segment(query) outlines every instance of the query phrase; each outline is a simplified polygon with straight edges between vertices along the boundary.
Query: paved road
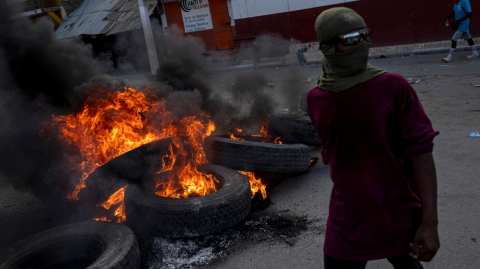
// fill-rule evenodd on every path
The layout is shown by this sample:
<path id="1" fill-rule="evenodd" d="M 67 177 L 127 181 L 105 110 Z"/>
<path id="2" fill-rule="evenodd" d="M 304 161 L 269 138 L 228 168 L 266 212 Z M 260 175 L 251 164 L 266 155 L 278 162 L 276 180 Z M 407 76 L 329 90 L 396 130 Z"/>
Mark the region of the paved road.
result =
<path id="1" fill-rule="evenodd" d="M 399 73 L 405 77 L 420 81 L 413 85 L 427 113 L 432 121 L 435 130 L 439 130 L 440 134 L 435 140 L 434 155 L 437 167 L 439 195 L 439 229 L 441 241 L 441 248 L 433 262 L 423 264 L 425 268 L 478 268 L 480 261 L 480 138 L 469 138 L 468 134 L 473 131 L 480 131 L 480 88 L 474 86 L 480 84 L 480 60 L 467 62 L 463 60 L 469 53 L 465 51 L 457 53 L 454 57 L 455 62 L 446 65 L 441 62 L 442 54 L 436 54 L 408 57 L 380 59 L 372 60 L 372 64 L 393 72 Z M 328 209 L 328 203 L 332 184 L 329 178 L 329 167 L 318 164 L 307 174 L 290 178 L 269 193 L 274 204 L 266 210 L 280 214 L 308 215 L 308 219 L 314 221 L 314 226 L 300 237 L 298 242 L 293 246 L 281 243 L 268 242 L 241 248 L 229 256 L 224 261 L 216 263 L 213 267 L 218 269 L 251 268 L 322 268 L 324 232 Z M 270 81 L 296 80 L 298 84 L 297 91 L 302 92 L 313 88 L 321 68 L 303 66 L 266 69 L 262 70 Z M 366 268 L 392 268 L 385 260 L 370 262 Z"/>
<path id="2" fill-rule="evenodd" d="M 480 261 L 480 183 L 478 179 L 480 174 L 480 138 L 468 138 L 469 132 L 480 131 L 480 88 L 476 88 L 475 84 L 480 84 L 480 60 L 466 62 L 460 59 L 466 58 L 468 52 L 457 52 L 454 58 L 455 62 L 445 65 L 439 60 L 446 55 L 439 54 L 371 60 L 371 63 L 392 72 L 401 73 L 404 77 L 419 80 L 414 86 L 435 129 L 442 133 L 435 140 L 434 156 L 436 160 L 439 190 L 439 208 L 441 248 L 434 261 L 424 264 L 426 268 L 477 268 Z M 319 163 L 309 173 L 287 179 L 270 191 L 269 195 L 274 203 L 267 210 L 276 214 L 286 214 L 305 215 L 312 221 L 311 228 L 299 237 L 297 243 L 292 246 L 282 243 L 264 242 L 256 245 L 242 246 L 224 260 L 216 263 L 213 268 L 322 268 L 324 231 L 328 210 L 328 202 L 332 184 L 329 178 L 329 168 Z M 40 204 L 40 200 L 30 193 L 17 191 L 3 181 L 0 177 L 0 248 L 25 235 L 25 229 L 32 233 L 49 225 L 51 212 L 44 212 L 49 208 Z M 315 86 L 316 80 L 322 68 L 314 65 L 261 69 L 254 72 L 264 75 L 267 81 L 276 85 L 267 89 L 277 98 L 278 110 L 292 103 L 279 92 L 293 92 L 297 96 Z M 228 96 L 225 92 L 234 82 L 235 77 L 246 71 L 238 71 L 207 75 L 216 93 Z M 385 261 L 370 262 L 367 268 L 391 268 Z"/>

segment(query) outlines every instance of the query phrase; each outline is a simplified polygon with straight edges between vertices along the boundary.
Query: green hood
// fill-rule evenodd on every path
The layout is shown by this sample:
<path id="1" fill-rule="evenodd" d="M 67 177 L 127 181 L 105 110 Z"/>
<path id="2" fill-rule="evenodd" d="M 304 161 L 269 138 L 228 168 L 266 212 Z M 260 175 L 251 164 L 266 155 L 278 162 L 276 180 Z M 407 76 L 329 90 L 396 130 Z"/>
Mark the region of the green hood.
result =
<path id="1" fill-rule="evenodd" d="M 349 89 L 357 85 L 377 77 L 386 72 L 382 69 L 373 66 L 368 63 L 368 56 L 370 47 L 370 43 L 363 40 L 358 43 L 349 50 L 343 53 L 336 52 L 336 45 L 321 45 L 321 49 L 324 56 L 322 63 L 324 73 L 319 77 L 318 86 L 323 89 L 334 92 L 341 92 Z M 329 9 L 321 13 L 317 18 L 315 25 L 318 40 L 321 44 L 339 35 L 344 34 L 367 27 L 365 22 L 361 16 L 351 9 L 342 7 Z"/>

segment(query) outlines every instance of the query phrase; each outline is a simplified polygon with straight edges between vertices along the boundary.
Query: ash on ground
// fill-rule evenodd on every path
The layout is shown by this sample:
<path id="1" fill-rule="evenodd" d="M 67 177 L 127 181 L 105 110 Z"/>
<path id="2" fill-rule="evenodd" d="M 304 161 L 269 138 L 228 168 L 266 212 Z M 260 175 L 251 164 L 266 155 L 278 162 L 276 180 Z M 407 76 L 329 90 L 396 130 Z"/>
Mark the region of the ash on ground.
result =
<path id="1" fill-rule="evenodd" d="M 142 256 L 142 268 L 155 269 L 165 269 L 175 268 L 182 269 L 201 268 L 227 256 L 241 245 L 258 243 L 265 241 L 280 241 L 292 246 L 296 243 L 296 237 L 303 231 L 307 230 L 311 224 L 306 217 L 301 217 L 280 213 L 268 213 L 262 210 L 271 202 L 268 200 L 264 200 L 256 198 L 252 202 L 252 211 L 246 219 L 232 228 L 218 234 L 192 239 L 169 239 L 160 237 L 145 239 L 140 244 Z"/>

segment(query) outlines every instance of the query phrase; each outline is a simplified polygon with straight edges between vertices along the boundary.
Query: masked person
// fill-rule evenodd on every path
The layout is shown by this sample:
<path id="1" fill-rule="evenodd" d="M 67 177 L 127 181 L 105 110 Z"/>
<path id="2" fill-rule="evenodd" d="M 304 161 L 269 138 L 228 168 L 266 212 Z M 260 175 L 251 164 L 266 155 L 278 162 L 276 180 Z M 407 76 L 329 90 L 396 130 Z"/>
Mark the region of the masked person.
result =
<path id="1" fill-rule="evenodd" d="M 367 63 L 371 36 L 363 19 L 353 10 L 346 8 L 332 8 L 319 15 L 315 25 L 317 35 L 324 58 L 322 62 L 324 72 L 319 78 L 319 85 L 307 94 L 307 106 L 309 115 L 323 143 L 321 150 L 323 162 L 330 166 L 330 175 L 334 184 L 331 195 L 324 247 L 324 263 L 326 269 L 365 268 L 367 261 L 386 258 L 397 268 L 423 268 L 419 261 L 430 261 L 439 249 L 437 226 L 437 191 L 435 165 L 432 155 L 434 137 L 439 134 L 432 129 L 431 123 L 410 84 L 400 75 L 386 72 Z"/>
<path id="2" fill-rule="evenodd" d="M 452 62 L 452 56 L 456 48 L 458 40 L 462 38 L 467 41 L 471 48 L 473 54 L 468 56 L 467 55 L 467 59 L 474 59 L 480 57 L 477 51 L 473 40 L 469 32 L 469 17 L 471 16 L 472 12 L 471 6 L 468 0 L 454 0 L 454 9 L 452 13 L 448 16 L 444 18 L 444 21 L 448 21 L 448 19 L 453 17 L 456 19 L 452 24 L 452 29 L 456 30 L 456 31 L 452 38 L 452 43 L 451 47 L 450 52 L 447 57 L 442 59 L 445 62 Z"/>

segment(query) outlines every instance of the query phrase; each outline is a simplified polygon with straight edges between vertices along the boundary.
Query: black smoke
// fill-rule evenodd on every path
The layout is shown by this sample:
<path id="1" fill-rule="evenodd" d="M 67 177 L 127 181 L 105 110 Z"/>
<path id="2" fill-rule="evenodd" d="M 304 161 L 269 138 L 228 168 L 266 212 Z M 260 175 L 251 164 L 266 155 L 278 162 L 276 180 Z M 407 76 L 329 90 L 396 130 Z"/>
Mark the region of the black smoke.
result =
<path id="1" fill-rule="evenodd" d="M 173 26 L 170 30 L 170 34 L 166 36 L 169 46 L 169 53 L 167 58 L 161 64 L 157 72 L 157 80 L 161 82 L 165 82 L 169 85 L 172 86 L 175 91 L 192 91 L 196 89 L 201 92 L 204 100 L 207 100 L 210 96 L 212 90 L 201 72 L 206 66 L 206 50 L 203 42 L 200 38 L 191 36 L 184 36 L 177 27 Z"/>
<path id="2" fill-rule="evenodd" d="M 203 95 L 203 103 L 202 107 L 211 117 L 217 128 L 216 134 L 222 135 L 227 133 L 228 129 L 232 127 L 232 121 L 247 132 L 258 133 L 262 124 L 267 121 L 269 116 L 281 107 L 283 108 L 287 105 L 295 110 L 299 105 L 292 104 L 294 99 L 291 87 L 281 86 L 277 92 L 269 86 L 266 78 L 263 72 L 258 70 L 252 71 L 239 71 L 228 84 L 228 88 L 220 91 L 215 89 L 212 85 L 218 78 L 226 74 L 219 72 L 211 72 L 207 63 L 210 59 L 203 42 L 200 38 L 189 36 L 184 36 L 179 29 L 173 29 L 168 36 L 169 52 L 167 60 L 160 65 L 156 78 L 159 82 L 166 83 L 176 91 L 190 91 L 197 90 Z M 245 59 L 274 56 L 283 56 L 288 53 L 288 46 L 292 43 L 274 35 L 261 35 L 247 48 L 241 48 L 237 53 L 237 57 Z M 296 74 L 290 74 L 287 80 L 295 80 Z"/>
<path id="3" fill-rule="evenodd" d="M 8 180 L 17 187 L 34 189 L 46 195 L 63 193 L 56 188 L 64 188 L 59 184 L 49 185 L 53 178 L 45 176 L 51 165 L 62 158 L 62 148 L 66 146 L 56 140 L 54 135 L 47 139 L 41 138 L 42 123 L 50 119 L 52 114 L 69 114 L 78 102 L 78 98 L 85 95 L 78 91 L 77 87 L 89 79 L 103 72 L 108 68 L 108 64 L 96 61 L 92 56 L 91 46 L 83 45 L 78 39 L 60 40 L 55 39 L 54 24 L 44 17 L 34 22 L 24 17 L 19 17 L 19 9 L 14 6 L 8 5 L 8 1 L 0 1 L 0 94 L 1 98 L 0 113 L 0 172 L 4 180 Z"/>

